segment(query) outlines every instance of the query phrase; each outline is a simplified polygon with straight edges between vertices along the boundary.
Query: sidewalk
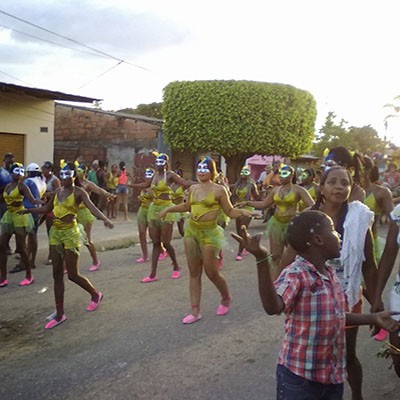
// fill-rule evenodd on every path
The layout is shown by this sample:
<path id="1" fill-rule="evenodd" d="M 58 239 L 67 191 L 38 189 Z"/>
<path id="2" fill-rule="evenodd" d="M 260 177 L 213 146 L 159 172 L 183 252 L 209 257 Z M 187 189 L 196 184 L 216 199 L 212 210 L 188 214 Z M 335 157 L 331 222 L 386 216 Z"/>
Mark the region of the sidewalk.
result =
<path id="1" fill-rule="evenodd" d="M 112 229 L 106 228 L 101 220 L 95 220 L 92 229 L 92 240 L 96 247 L 97 251 L 101 252 L 109 250 L 129 247 L 139 242 L 136 213 L 132 212 L 129 215 L 129 221 L 125 221 L 122 216 L 117 220 L 113 219 L 114 228 Z M 38 233 L 38 251 L 48 251 L 48 239 L 45 225 L 44 224 L 40 226 Z M 175 226 L 174 226 L 173 238 L 181 238 Z"/>
<path id="2" fill-rule="evenodd" d="M 112 230 L 105 227 L 102 221 L 98 220 L 94 221 L 92 229 L 92 240 L 96 247 L 97 251 L 105 251 L 109 250 L 129 247 L 135 244 L 139 243 L 137 224 L 137 214 L 132 211 L 129 215 L 129 221 L 124 221 L 122 218 L 122 212 L 120 219 L 116 220 L 113 219 L 114 227 Z M 48 251 L 48 240 L 45 225 L 39 227 L 38 238 L 38 251 Z M 265 226 L 260 219 L 255 219 L 250 226 L 250 230 L 255 229 L 260 229 L 263 231 Z M 378 233 L 381 238 L 385 239 L 389 225 L 378 225 Z M 232 220 L 225 230 L 228 232 L 235 230 L 235 224 Z M 175 224 L 174 226 L 173 235 L 173 239 L 177 239 L 181 237 L 178 232 Z"/>

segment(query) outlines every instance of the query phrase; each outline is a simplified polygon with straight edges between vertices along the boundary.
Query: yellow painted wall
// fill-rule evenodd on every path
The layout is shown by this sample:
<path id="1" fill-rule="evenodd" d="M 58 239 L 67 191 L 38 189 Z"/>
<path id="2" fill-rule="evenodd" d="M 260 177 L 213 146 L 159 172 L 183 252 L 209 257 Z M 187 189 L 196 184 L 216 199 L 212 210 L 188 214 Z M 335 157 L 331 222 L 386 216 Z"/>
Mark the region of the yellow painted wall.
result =
<path id="1" fill-rule="evenodd" d="M 39 99 L 27 96 L 12 94 L 1 94 L 0 99 L 0 134 L 4 133 L 21 134 L 25 136 L 24 141 L 25 146 L 24 157 L 24 161 L 25 165 L 35 162 L 42 166 L 43 161 L 53 160 L 54 136 L 54 100 Z M 47 127 L 47 133 L 40 132 L 41 127 Z M 0 153 L 4 153 L 8 149 L 0 149 Z M 0 154 L 1 161 L 3 154 Z"/>

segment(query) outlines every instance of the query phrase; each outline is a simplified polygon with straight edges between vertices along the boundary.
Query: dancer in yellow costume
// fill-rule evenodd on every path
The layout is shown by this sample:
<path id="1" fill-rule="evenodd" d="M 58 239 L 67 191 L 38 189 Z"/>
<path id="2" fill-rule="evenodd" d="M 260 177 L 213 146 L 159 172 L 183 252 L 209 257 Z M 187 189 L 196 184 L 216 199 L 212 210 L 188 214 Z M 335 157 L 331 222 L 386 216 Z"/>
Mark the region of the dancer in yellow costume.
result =
<path id="1" fill-rule="evenodd" d="M 234 205 L 240 203 L 238 204 L 248 201 L 260 201 L 260 198 L 257 186 L 250 176 L 251 172 L 248 166 L 244 166 L 241 170 L 239 180 L 232 186 L 232 202 Z M 243 216 L 236 219 L 236 231 L 239 236 L 244 225 L 247 229 L 249 226 L 251 221 L 251 217 Z M 247 250 L 243 248 L 242 244 L 239 242 L 238 252 L 235 258 L 236 261 L 241 261 L 244 255 L 248 255 L 249 254 Z M 254 208 L 248 205 L 243 206 L 243 208 L 251 212 L 254 212 Z"/>
<path id="2" fill-rule="evenodd" d="M 300 186 L 304 187 L 309 193 L 313 200 L 315 202 L 318 197 L 319 189 L 319 185 L 314 182 L 315 177 L 315 173 L 314 169 L 310 168 L 306 168 L 308 169 L 303 169 L 301 173 L 300 178 L 301 181 Z M 300 212 L 307 208 L 306 204 L 301 200 L 300 201 L 298 205 L 298 209 Z"/>
<path id="3" fill-rule="evenodd" d="M 162 250 L 162 243 L 172 260 L 173 269 L 171 277 L 176 280 L 180 277 L 180 268 L 177 262 L 175 251 L 171 243 L 173 223 L 176 219 L 176 215 L 171 214 L 164 221 L 159 217 L 159 213 L 164 209 L 173 205 L 172 198 L 172 189 L 170 185 L 174 182 L 184 187 L 187 187 L 197 182 L 186 180 L 175 173 L 169 170 L 168 162 L 169 158 L 167 154 L 161 153 L 156 153 L 157 157 L 155 161 L 156 167 L 156 171 L 152 179 L 142 183 L 128 185 L 133 188 L 151 188 L 153 195 L 153 201 L 149 207 L 148 212 L 149 231 L 153 246 L 150 274 L 141 280 L 142 283 L 148 283 L 157 281 L 157 269 L 159 257 Z"/>
<path id="4" fill-rule="evenodd" d="M 150 188 L 145 188 L 140 191 L 140 193 L 138 197 L 140 205 L 137 214 L 137 222 L 139 235 L 139 239 L 142 252 L 142 256 L 136 260 L 136 263 L 141 263 L 149 261 L 147 242 L 148 218 L 148 210 L 151 203 L 153 199 L 153 195 Z M 150 182 L 153 177 L 155 171 L 151 168 L 146 168 L 145 173 L 145 180 Z"/>
<path id="5" fill-rule="evenodd" d="M 33 283 L 34 279 L 31 273 L 31 266 L 29 260 L 26 243 L 27 234 L 33 232 L 34 228 L 34 222 L 31 215 L 21 215 L 21 211 L 25 210 L 23 202 L 25 196 L 33 204 L 43 204 L 44 202 L 34 198 L 28 186 L 25 185 L 22 180 L 25 174 L 25 170 L 22 164 L 16 163 L 11 166 L 11 175 L 12 181 L 4 188 L 3 196 L 7 209 L 0 221 L 1 228 L 0 243 L 0 288 L 8 286 L 7 273 L 7 252 L 11 236 L 15 234 L 17 247 L 20 253 L 22 263 L 26 268 L 26 277 L 18 284 L 21 286 L 26 286 Z"/>
<path id="6" fill-rule="evenodd" d="M 113 228 L 113 225 L 100 210 L 95 207 L 85 190 L 74 185 L 74 181 L 76 176 L 76 167 L 74 163 L 66 163 L 64 167 L 60 172 L 60 178 L 62 183 L 62 187 L 58 188 L 46 206 L 28 210 L 23 210 L 24 213 L 29 212 L 36 214 L 42 214 L 53 211 L 54 215 L 53 225 L 50 231 L 50 238 L 51 256 L 53 267 L 54 290 L 56 307 L 56 311 L 48 317 L 49 322 L 45 325 L 45 329 L 52 329 L 66 320 L 64 312 L 64 263 L 68 273 L 68 278 L 90 294 L 91 299 L 86 309 L 88 311 L 93 311 L 97 309 L 103 297 L 102 293 L 94 288 L 91 282 L 85 277 L 80 275 L 78 266 L 79 258 L 79 248 L 82 243 L 84 234 L 82 226 L 76 222 L 80 203 L 85 204 L 93 215 L 104 221 L 104 225 L 109 228 Z"/>
<path id="7" fill-rule="evenodd" d="M 93 223 L 96 219 L 84 203 L 80 202 L 77 215 L 77 222 L 83 226 L 86 234 L 87 240 L 85 244 L 88 249 L 92 259 L 92 265 L 87 269 L 91 272 L 97 271 L 101 265 L 100 261 L 98 260 L 96 248 L 92 241 L 91 234 Z M 75 182 L 75 186 L 81 186 L 90 196 L 92 192 L 104 197 L 107 201 L 116 200 L 116 195 L 108 192 L 86 178 L 87 168 L 84 164 L 79 164 L 77 168 L 77 176 Z"/>
<path id="8" fill-rule="evenodd" d="M 278 265 L 283 253 L 284 249 L 287 244 L 286 237 L 286 231 L 289 223 L 298 211 L 298 204 L 302 199 L 307 207 L 311 207 L 314 202 L 307 190 L 295 183 L 295 174 L 294 170 L 291 166 L 285 165 L 279 169 L 279 176 L 282 186 L 274 187 L 264 200 L 260 201 L 247 201 L 241 204 L 251 206 L 257 208 L 268 208 L 275 204 L 276 207 L 273 216 L 268 220 L 266 228 L 269 238 L 271 257 L 275 267 Z"/>
<path id="9" fill-rule="evenodd" d="M 184 239 L 186 256 L 190 274 L 190 288 L 191 313 L 183 318 L 182 323 L 190 324 L 200 320 L 201 278 L 203 270 L 219 291 L 221 298 L 221 302 L 217 309 L 217 315 L 222 316 L 228 313 L 231 303 L 231 297 L 226 280 L 220 273 L 218 269 L 218 255 L 225 239 L 223 229 L 216 223 L 221 209 L 231 218 L 238 218 L 242 216 L 251 217 L 252 213 L 247 210 L 234 208 L 230 201 L 227 191 L 224 187 L 213 182 L 217 174 L 214 161 L 210 157 L 206 157 L 197 164 L 197 176 L 200 183 L 189 188 L 189 201 L 181 204 L 164 209 L 159 215 L 161 219 L 168 218 L 169 214 L 177 212 L 191 212 L 190 217 L 185 227 Z"/>
<path id="10" fill-rule="evenodd" d="M 373 212 L 375 217 L 372 227 L 372 232 L 374 240 L 374 244 L 373 246 L 376 263 L 379 264 L 384 246 L 386 240 L 379 237 L 378 234 L 378 224 L 381 215 L 390 215 L 394 208 L 392 194 L 389 189 L 379 185 L 375 182 L 379 181 L 379 172 L 378 168 L 369 157 L 363 156 L 364 175 L 363 184 L 363 188 L 366 193 L 364 204 Z M 387 331 L 381 329 L 374 337 L 375 340 L 382 341 L 386 339 L 388 335 Z"/>

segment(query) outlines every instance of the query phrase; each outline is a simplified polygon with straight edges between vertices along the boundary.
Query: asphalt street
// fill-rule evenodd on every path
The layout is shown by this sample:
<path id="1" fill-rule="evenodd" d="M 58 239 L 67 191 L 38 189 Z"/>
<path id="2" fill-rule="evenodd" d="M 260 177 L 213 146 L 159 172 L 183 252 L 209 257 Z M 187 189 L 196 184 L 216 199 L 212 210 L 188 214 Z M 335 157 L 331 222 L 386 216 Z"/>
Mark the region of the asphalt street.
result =
<path id="1" fill-rule="evenodd" d="M 84 311 L 90 296 L 66 279 L 65 308 L 68 320 L 51 331 L 44 331 L 45 318 L 54 308 L 51 267 L 43 265 L 46 258 L 46 243 L 42 244 L 39 252 L 34 284 L 25 288 L 18 287 L 17 282 L 22 278 L 21 274 L 10 274 L 8 287 L 0 290 L 0 400 L 31 399 L 57 399 L 104 400 L 113 399 L 234 400 L 238 399 L 259 400 L 275 400 L 275 366 L 277 354 L 283 334 L 283 316 L 270 317 L 263 312 L 258 295 L 255 263 L 250 255 L 240 262 L 235 262 L 236 244 L 228 234 L 223 271 L 234 297 L 231 309 L 227 316 L 219 317 L 214 314 L 219 303 L 218 293 L 205 276 L 203 277 L 202 320 L 190 326 L 181 325 L 181 318 L 189 311 L 188 280 L 182 241 L 176 233 L 173 240 L 183 272 L 179 280 L 170 279 L 172 269 L 169 257 L 159 263 L 159 282 L 143 284 L 139 281 L 149 272 L 150 264 L 135 264 L 134 260 L 141 255 L 138 246 L 100 252 L 101 269 L 93 274 L 86 271 L 90 261 L 86 248 L 82 249 L 81 270 L 104 294 L 104 299 L 97 311 L 90 313 Z M 375 357 L 381 345 L 369 337 L 368 327 L 362 327 L 360 331 L 358 350 L 364 369 L 364 383 L 365 400 L 388 399 L 399 399 L 400 383 L 393 370 L 388 370 L 391 361 Z M 106 250 L 111 238 L 137 230 L 133 222 L 117 222 L 114 231 L 107 231 L 97 220 L 95 236 Z M 252 233 L 264 229 L 260 221 L 253 221 Z M 10 268 L 14 265 L 14 255 L 8 258 Z"/>

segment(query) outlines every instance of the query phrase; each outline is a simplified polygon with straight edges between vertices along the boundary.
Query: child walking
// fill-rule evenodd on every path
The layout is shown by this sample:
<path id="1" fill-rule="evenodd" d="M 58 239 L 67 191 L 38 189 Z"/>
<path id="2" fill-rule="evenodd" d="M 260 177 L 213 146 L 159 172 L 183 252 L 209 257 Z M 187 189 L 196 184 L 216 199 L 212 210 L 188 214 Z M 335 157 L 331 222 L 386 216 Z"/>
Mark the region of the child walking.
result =
<path id="1" fill-rule="evenodd" d="M 240 236 L 232 232 L 232 236 L 256 257 L 259 291 L 264 310 L 270 315 L 286 313 L 284 340 L 279 353 L 277 369 L 277 399 L 294 400 L 337 400 L 343 398 L 343 388 L 346 377 L 345 336 L 345 327 L 359 325 L 376 325 L 394 333 L 399 327 L 399 323 L 392 319 L 390 311 L 370 314 L 360 314 L 346 313 L 346 301 L 344 292 L 333 268 L 326 263 L 327 260 L 338 257 L 340 253 L 340 235 L 336 232 L 332 219 L 322 212 L 316 211 L 306 211 L 293 218 L 289 224 L 287 232 L 287 241 L 296 250 L 298 255 L 292 264 L 283 269 L 278 279 L 273 283 L 271 276 L 271 255 L 260 244 L 261 234 L 251 237 L 244 227 Z"/>

